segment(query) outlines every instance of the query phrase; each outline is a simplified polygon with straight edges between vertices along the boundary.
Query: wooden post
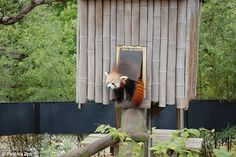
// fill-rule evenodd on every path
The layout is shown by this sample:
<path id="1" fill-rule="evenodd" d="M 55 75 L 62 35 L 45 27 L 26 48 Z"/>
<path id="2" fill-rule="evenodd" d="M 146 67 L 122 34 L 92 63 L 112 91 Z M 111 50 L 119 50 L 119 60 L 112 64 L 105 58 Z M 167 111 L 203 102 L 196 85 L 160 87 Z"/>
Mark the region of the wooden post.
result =
<path id="1" fill-rule="evenodd" d="M 147 144 L 147 143 L 149 139 L 149 135 L 147 132 L 147 109 L 150 108 L 151 104 L 150 102 L 146 101 L 144 101 L 142 105 L 138 108 L 130 108 L 122 109 L 121 126 L 121 130 L 124 131 L 129 134 L 134 141 L 139 142 L 143 142 Z M 132 145 L 130 142 L 127 147 L 126 145 L 125 148 L 126 150 L 124 154 L 119 154 L 119 157 L 131 157 L 133 156 L 132 151 Z M 145 153 L 147 153 L 147 150 L 144 151 L 145 148 L 143 147 L 141 152 L 140 153 L 140 157 L 142 157 L 146 156 Z M 119 150 L 124 152 L 124 150 L 121 150 L 125 147 L 121 146 Z"/>
<path id="2" fill-rule="evenodd" d="M 183 124 L 185 123 L 184 118 L 184 109 L 176 109 L 176 128 L 179 129 L 184 129 L 185 125 Z"/>

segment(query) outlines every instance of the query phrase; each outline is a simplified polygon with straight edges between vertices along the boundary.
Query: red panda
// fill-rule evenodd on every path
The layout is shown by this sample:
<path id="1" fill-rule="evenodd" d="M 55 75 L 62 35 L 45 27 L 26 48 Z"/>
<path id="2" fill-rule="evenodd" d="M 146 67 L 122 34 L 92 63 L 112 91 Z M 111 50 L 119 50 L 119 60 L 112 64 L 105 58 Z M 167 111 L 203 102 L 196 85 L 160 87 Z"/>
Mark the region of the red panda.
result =
<path id="1" fill-rule="evenodd" d="M 128 79 L 128 76 L 122 76 L 118 71 L 117 67 L 115 66 L 112 70 L 112 71 L 109 75 L 106 71 L 105 75 L 107 76 L 106 81 L 108 88 L 114 90 L 115 96 L 115 100 L 119 103 L 121 103 L 124 99 L 124 91 L 126 92 L 126 96 L 125 100 L 128 100 L 132 102 L 133 107 L 137 107 L 137 106 L 141 105 L 144 98 L 144 84 L 142 80 L 140 79 L 137 81 L 135 81 Z"/>
<path id="2" fill-rule="evenodd" d="M 136 82 L 134 93 L 131 102 L 132 100 L 132 104 L 133 106 L 137 106 L 141 105 L 144 98 L 144 84 L 142 80 L 140 79 L 137 81 Z"/>

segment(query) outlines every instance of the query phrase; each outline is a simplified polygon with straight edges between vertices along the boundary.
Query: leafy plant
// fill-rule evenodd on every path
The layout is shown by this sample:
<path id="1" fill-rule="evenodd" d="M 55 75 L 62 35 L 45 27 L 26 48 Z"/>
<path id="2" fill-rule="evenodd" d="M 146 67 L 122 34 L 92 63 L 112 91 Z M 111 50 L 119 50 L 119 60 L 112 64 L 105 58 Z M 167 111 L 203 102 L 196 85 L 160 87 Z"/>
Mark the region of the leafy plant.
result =
<path id="1" fill-rule="evenodd" d="M 128 150 L 127 147 L 131 147 L 132 149 L 132 156 L 135 157 L 140 157 L 140 155 L 144 153 L 144 143 L 142 142 L 135 142 L 126 132 L 120 131 L 115 128 L 110 126 L 111 125 L 100 125 L 95 131 L 95 132 L 103 134 L 109 134 L 113 139 L 118 140 L 119 140 L 120 144 L 120 148 L 119 155 L 121 157 L 126 156 L 127 150 Z"/>
<path id="2" fill-rule="evenodd" d="M 174 132 L 173 132 L 169 139 L 166 141 L 160 141 L 150 149 L 153 150 L 153 151 L 155 155 L 162 155 L 163 157 L 167 157 L 173 153 L 177 153 L 179 157 L 198 157 L 200 152 L 196 150 L 187 150 L 185 146 L 186 146 L 186 140 L 191 137 L 198 137 L 200 136 L 200 132 L 196 129 L 188 129 L 186 128 L 182 130 L 178 130 Z"/>
<path id="3" fill-rule="evenodd" d="M 41 142 L 41 149 L 40 153 L 42 156 L 49 157 L 55 157 L 69 151 L 70 150 L 74 147 L 74 143 L 73 143 L 71 138 L 70 137 L 64 138 L 59 139 L 61 140 L 52 140 L 52 136 L 45 134 L 42 141 Z"/>
<path id="4" fill-rule="evenodd" d="M 218 149 L 214 149 L 213 151 L 215 156 L 218 157 L 235 157 L 236 155 L 236 148 L 233 148 L 229 151 L 228 151 L 226 146 L 222 146 Z"/>

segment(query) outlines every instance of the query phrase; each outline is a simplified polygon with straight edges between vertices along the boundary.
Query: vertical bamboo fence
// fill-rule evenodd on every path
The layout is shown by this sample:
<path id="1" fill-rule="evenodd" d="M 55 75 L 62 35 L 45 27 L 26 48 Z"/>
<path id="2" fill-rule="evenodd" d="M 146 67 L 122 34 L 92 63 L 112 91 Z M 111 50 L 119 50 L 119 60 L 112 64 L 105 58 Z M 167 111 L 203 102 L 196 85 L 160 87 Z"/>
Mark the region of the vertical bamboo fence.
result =
<path id="1" fill-rule="evenodd" d="M 179 109 L 187 108 L 189 100 L 195 96 L 196 92 L 198 42 L 199 0 L 88 0 L 79 0 L 78 7 L 79 14 L 77 60 L 77 80 L 76 89 L 77 93 L 76 98 L 78 103 L 82 104 L 88 101 L 94 101 L 97 103 L 109 104 L 114 95 L 106 88 L 104 72 L 109 72 L 115 63 L 117 46 L 143 46 L 147 48 L 147 62 L 145 95 L 146 99 L 155 102 L 159 102 L 159 106 L 163 107 L 176 104 Z"/>

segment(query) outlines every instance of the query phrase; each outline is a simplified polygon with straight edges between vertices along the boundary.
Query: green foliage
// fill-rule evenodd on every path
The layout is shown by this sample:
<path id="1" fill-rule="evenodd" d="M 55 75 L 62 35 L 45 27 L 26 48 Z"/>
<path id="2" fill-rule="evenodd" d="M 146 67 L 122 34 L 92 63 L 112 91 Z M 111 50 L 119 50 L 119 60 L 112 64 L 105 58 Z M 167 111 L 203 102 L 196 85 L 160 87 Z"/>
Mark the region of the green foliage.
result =
<path id="1" fill-rule="evenodd" d="M 227 148 L 228 147 L 222 146 L 218 149 L 214 149 L 213 151 L 215 156 L 218 157 L 235 157 L 236 155 L 236 148 L 232 148 L 231 151 L 228 151 Z"/>
<path id="2" fill-rule="evenodd" d="M 120 149 L 119 156 L 121 157 L 126 156 L 127 150 L 128 145 L 132 145 L 132 157 L 140 157 L 140 155 L 144 153 L 144 143 L 142 142 L 135 142 L 126 132 L 120 131 L 115 128 L 110 126 L 111 125 L 99 125 L 95 131 L 97 133 L 105 134 L 109 134 L 114 140 L 119 140 L 120 144 Z"/>
<path id="3" fill-rule="evenodd" d="M 201 152 L 203 156 L 207 156 L 214 157 L 214 156 L 219 157 L 224 157 L 223 154 L 228 155 L 234 154 L 236 142 L 236 126 L 232 126 L 234 127 L 228 127 L 222 131 L 218 132 L 217 132 L 213 129 L 214 130 L 209 130 L 202 128 L 199 129 L 200 133 L 201 133 L 200 137 L 204 139 L 203 141 L 202 148 Z"/>
<path id="4" fill-rule="evenodd" d="M 67 152 L 73 148 L 74 144 L 72 141 L 73 139 L 69 137 L 65 138 L 61 138 L 60 140 L 52 140 L 50 135 L 46 134 L 45 134 L 42 141 L 41 142 L 41 148 L 40 155 L 47 157 L 55 157 L 62 154 Z"/>
<path id="5" fill-rule="evenodd" d="M 202 8 L 200 30 L 200 38 L 199 61 L 199 66 L 198 89 L 198 97 L 202 99 L 236 99 L 236 0 L 207 0 L 206 3 L 203 3 Z"/>
<path id="6" fill-rule="evenodd" d="M 39 6 L 26 16 L 23 21 L 9 26 L 4 26 L 0 28 L 0 48 L 2 48 L 6 54 L 24 54 L 25 57 L 17 60 L 10 55 L 0 55 L 0 86 L 1 84 L 0 93 L 0 100 L 3 101 L 73 101 L 75 98 L 75 76 L 76 54 L 76 26 L 77 6 L 74 1 L 70 1 L 64 7 L 60 4 Z M 5 1 L 7 4 L 14 1 Z"/>
<path id="7" fill-rule="evenodd" d="M 195 150 L 187 150 L 185 147 L 186 144 L 186 140 L 191 137 L 198 137 L 200 136 L 200 132 L 196 129 L 186 129 L 186 128 L 182 130 L 178 130 L 172 133 L 171 137 L 166 141 L 161 141 L 152 147 L 151 146 L 151 150 L 153 150 L 155 155 L 161 155 L 164 157 L 169 157 L 170 154 L 174 152 L 178 154 L 179 157 L 198 157 L 200 153 L 199 151 Z"/>
<path id="8" fill-rule="evenodd" d="M 0 0 L 0 16 L 4 15 L 5 16 L 11 16 L 17 14 L 22 7 L 26 2 L 30 2 L 30 0 Z"/>

